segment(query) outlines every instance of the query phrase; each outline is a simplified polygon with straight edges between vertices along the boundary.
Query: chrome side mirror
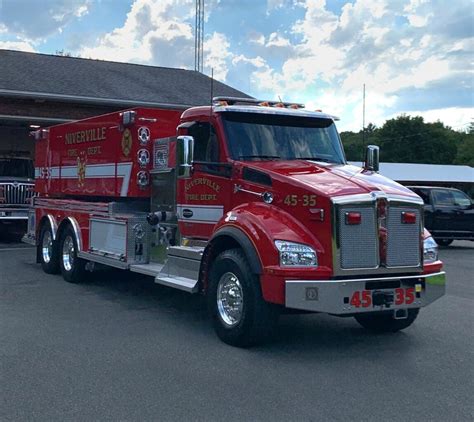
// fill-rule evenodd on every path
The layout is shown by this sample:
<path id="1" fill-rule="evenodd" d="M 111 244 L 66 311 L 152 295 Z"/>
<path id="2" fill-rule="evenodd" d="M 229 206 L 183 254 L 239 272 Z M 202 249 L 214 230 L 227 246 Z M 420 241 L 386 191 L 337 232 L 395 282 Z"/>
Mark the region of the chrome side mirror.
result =
<path id="1" fill-rule="evenodd" d="M 191 136 L 179 136 L 177 139 L 177 172 L 178 178 L 190 178 L 193 159 L 194 142 L 194 138 Z"/>
<path id="2" fill-rule="evenodd" d="M 366 152 L 366 156 L 364 166 L 364 170 L 369 171 L 378 172 L 379 170 L 379 147 L 375 145 L 368 145 L 367 148 Z"/>

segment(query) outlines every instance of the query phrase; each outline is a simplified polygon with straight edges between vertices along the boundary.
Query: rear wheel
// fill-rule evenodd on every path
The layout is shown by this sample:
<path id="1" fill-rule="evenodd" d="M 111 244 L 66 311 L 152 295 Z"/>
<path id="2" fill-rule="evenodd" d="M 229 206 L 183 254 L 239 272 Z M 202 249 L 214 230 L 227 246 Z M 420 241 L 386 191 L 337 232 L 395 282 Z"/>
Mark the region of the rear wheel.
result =
<path id="1" fill-rule="evenodd" d="M 38 248 L 38 254 L 40 263 L 44 272 L 50 274 L 58 274 L 60 269 L 56 242 L 53 240 L 53 236 L 52 231 L 50 224 L 43 224 L 40 231 L 39 241 Z"/>
<path id="2" fill-rule="evenodd" d="M 365 328 L 371 331 L 380 333 L 387 332 L 396 332 L 404 329 L 410 326 L 414 322 L 418 315 L 420 309 L 416 308 L 417 309 L 408 309 L 408 314 L 406 319 L 395 319 L 393 311 L 384 311 L 380 312 L 355 315 L 357 322 Z"/>
<path id="3" fill-rule="evenodd" d="M 258 278 L 253 274 L 244 254 L 240 249 L 233 249 L 222 252 L 215 260 L 210 271 L 210 281 L 208 291 L 208 307 L 216 333 L 221 340 L 230 345 L 240 347 L 247 347 L 266 340 L 272 332 L 278 318 L 278 312 L 274 306 L 264 301 Z"/>
<path id="4" fill-rule="evenodd" d="M 450 245 L 453 241 L 452 239 L 435 239 L 435 240 L 438 245 L 446 247 Z"/>
<path id="5" fill-rule="evenodd" d="M 74 232 L 71 227 L 67 227 L 61 234 L 59 245 L 59 257 L 61 272 L 65 280 L 72 283 L 79 283 L 84 280 L 86 260 L 85 261 L 77 256 L 78 248 Z"/>

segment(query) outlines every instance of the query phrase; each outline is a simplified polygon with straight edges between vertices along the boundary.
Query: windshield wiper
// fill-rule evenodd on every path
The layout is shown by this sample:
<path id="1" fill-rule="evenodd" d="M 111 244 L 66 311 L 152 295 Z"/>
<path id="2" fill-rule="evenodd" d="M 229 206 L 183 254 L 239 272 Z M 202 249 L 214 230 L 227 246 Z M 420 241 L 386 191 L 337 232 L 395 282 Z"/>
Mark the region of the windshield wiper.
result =
<path id="1" fill-rule="evenodd" d="M 251 159 L 255 158 L 264 159 L 281 159 L 281 157 L 280 156 L 272 155 L 243 155 L 239 156 L 239 159 Z"/>
<path id="2" fill-rule="evenodd" d="M 335 163 L 337 162 L 326 158 L 320 157 L 314 156 L 316 157 L 295 157 L 292 159 L 307 160 L 318 161 L 330 163 Z"/>

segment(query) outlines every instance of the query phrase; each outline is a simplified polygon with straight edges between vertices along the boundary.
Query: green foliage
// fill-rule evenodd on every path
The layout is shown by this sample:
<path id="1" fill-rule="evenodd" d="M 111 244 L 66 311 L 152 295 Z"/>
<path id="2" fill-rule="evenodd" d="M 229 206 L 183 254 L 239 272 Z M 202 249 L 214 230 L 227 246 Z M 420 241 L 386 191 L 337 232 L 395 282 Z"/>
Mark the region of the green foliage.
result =
<path id="1" fill-rule="evenodd" d="M 471 131 L 470 133 L 459 133 L 457 137 L 457 153 L 456 158 L 454 162 L 456 164 L 460 164 L 469 165 L 474 167 L 474 132 Z"/>
<path id="2" fill-rule="evenodd" d="M 379 145 L 381 149 L 381 161 L 389 162 L 438 164 L 461 164 L 474 165 L 474 132 L 466 133 L 457 132 L 440 122 L 426 124 L 421 116 L 413 116 L 402 115 L 393 119 L 387 120 L 380 129 L 370 123 L 363 132 L 342 132 L 341 137 L 346 153 L 347 159 L 351 161 L 362 161 L 366 146 L 370 144 Z"/>

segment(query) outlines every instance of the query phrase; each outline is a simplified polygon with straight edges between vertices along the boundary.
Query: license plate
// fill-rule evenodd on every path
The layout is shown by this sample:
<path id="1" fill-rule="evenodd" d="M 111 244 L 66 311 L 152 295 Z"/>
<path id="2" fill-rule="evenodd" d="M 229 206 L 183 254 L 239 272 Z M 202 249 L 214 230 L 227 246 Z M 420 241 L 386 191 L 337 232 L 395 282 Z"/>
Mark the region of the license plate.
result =
<path id="1" fill-rule="evenodd" d="M 410 305 L 414 303 L 416 296 L 416 292 L 415 287 L 410 287 L 406 288 L 399 288 L 380 291 L 381 290 L 363 290 L 354 292 L 350 300 L 350 305 L 356 308 L 366 308 L 385 305 L 393 305 L 397 306 Z M 384 303 L 378 303 L 379 301 L 380 295 L 386 296 L 388 302 Z M 377 293 L 379 297 L 374 297 Z"/>

